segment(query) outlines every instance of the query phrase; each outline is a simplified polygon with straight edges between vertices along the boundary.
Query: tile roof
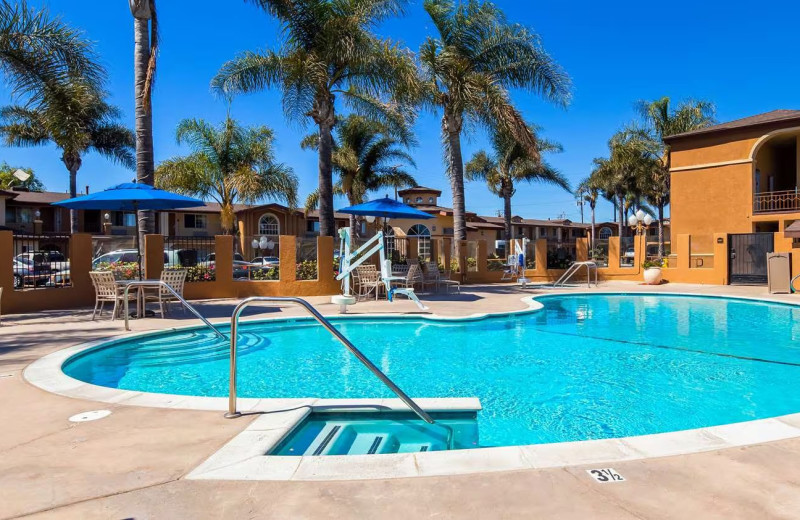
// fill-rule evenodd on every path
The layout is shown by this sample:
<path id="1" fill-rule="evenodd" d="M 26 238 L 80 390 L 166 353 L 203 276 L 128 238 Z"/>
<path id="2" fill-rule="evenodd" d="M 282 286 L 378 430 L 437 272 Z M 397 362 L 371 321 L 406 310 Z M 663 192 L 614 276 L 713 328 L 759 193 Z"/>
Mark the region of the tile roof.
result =
<path id="1" fill-rule="evenodd" d="M 666 137 L 664 141 L 669 141 L 686 137 L 719 132 L 779 122 L 787 121 L 800 121 L 800 110 L 790 110 L 782 109 L 768 112 L 715 125 L 692 131 Z"/>
<path id="2" fill-rule="evenodd" d="M 12 191 L 17 196 L 13 198 L 13 202 L 17 203 L 36 204 L 49 204 L 71 198 L 68 193 L 50 192 L 38 192 Z"/>
<path id="3" fill-rule="evenodd" d="M 442 191 L 437 189 L 421 186 L 416 186 L 414 187 L 399 191 L 398 195 L 402 196 L 408 193 L 427 193 L 432 192 L 439 194 L 436 196 L 441 196 Z"/>

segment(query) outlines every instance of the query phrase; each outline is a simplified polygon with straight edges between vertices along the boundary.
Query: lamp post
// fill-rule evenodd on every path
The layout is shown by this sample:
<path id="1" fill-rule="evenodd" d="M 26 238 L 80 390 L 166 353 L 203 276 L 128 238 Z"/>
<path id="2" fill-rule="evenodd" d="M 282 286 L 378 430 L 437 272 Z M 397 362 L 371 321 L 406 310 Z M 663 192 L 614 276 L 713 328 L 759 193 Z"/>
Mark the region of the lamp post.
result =
<path id="1" fill-rule="evenodd" d="M 631 215 L 628 219 L 628 223 L 632 230 L 636 231 L 636 235 L 640 235 L 653 223 L 653 219 L 650 215 L 645 213 L 643 210 L 639 209 L 635 214 Z"/>

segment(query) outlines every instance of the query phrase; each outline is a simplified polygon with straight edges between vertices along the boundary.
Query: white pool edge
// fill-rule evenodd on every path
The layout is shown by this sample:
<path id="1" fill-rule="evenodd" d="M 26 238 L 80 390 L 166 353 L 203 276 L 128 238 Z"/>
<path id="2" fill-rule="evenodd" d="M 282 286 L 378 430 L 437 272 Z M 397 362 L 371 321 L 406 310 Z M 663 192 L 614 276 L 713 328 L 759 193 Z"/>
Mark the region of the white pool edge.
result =
<path id="1" fill-rule="evenodd" d="M 275 399 L 239 398 L 239 411 L 264 414 L 186 476 L 190 479 L 260 480 L 357 480 L 439 476 L 585 465 L 689 454 L 731 448 L 800 437 L 800 413 L 697 429 L 621 438 L 560 443 L 403 454 L 297 457 L 265 455 L 313 410 L 385 411 L 409 410 L 397 399 L 331 399 L 297 398 Z M 187 326 L 128 334 L 77 345 L 46 355 L 27 366 L 22 374 L 28 382 L 44 390 L 63 396 L 120 405 L 223 412 L 227 410 L 228 399 L 223 397 L 203 397 L 130 391 L 92 385 L 69 377 L 60 368 L 73 355 L 100 346 L 133 338 L 199 327 Z M 526 296 L 521 299 L 530 307 L 521 310 L 496 313 L 481 313 L 460 317 L 430 315 L 376 314 L 338 315 L 334 317 L 348 319 L 372 318 L 387 319 L 408 318 L 441 321 L 464 321 L 533 312 L 543 307 L 536 298 L 566 294 L 615 295 L 662 295 L 732 299 L 800 306 L 794 303 L 771 299 L 719 294 L 711 295 L 682 292 L 590 291 L 576 290 Z M 466 411 L 480 409 L 477 398 L 413 398 L 427 411 Z M 275 317 L 252 321 L 265 322 L 303 320 L 297 317 Z"/>

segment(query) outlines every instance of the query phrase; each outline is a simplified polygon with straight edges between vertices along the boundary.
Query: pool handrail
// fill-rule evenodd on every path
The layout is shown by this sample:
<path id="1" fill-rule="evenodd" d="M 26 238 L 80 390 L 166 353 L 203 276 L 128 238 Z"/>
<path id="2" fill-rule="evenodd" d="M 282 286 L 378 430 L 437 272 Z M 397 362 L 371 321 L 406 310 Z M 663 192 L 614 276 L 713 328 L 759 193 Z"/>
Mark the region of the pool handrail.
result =
<path id="1" fill-rule="evenodd" d="M 300 298 L 289 297 L 256 296 L 244 299 L 235 308 L 231 317 L 230 352 L 230 376 L 229 411 L 225 414 L 225 418 L 235 418 L 243 415 L 237 409 L 237 333 L 239 317 L 246 307 L 251 304 L 260 302 L 289 303 L 301 306 L 321 325 L 349 350 L 357 359 L 379 379 L 413 411 L 421 419 L 430 425 L 436 422 L 357 348 L 338 330 L 308 302 Z"/>
<path id="2" fill-rule="evenodd" d="M 587 288 L 591 288 L 591 271 L 594 270 L 595 278 L 594 283 L 596 287 L 598 284 L 598 270 L 596 262 L 592 261 L 583 261 L 579 262 L 574 262 L 560 278 L 553 284 L 553 288 L 557 288 L 559 286 L 563 286 L 574 276 L 579 272 L 581 267 L 586 267 L 587 275 Z"/>
<path id="3" fill-rule="evenodd" d="M 148 281 L 132 281 L 127 283 L 123 292 L 124 306 L 124 322 L 126 331 L 130 331 L 129 320 L 129 291 L 131 287 L 157 287 L 164 288 L 174 296 L 179 302 L 199 319 L 210 329 L 216 334 L 216 336 L 224 341 L 228 341 L 228 338 L 215 327 L 167 283 L 160 280 L 150 280 Z"/>

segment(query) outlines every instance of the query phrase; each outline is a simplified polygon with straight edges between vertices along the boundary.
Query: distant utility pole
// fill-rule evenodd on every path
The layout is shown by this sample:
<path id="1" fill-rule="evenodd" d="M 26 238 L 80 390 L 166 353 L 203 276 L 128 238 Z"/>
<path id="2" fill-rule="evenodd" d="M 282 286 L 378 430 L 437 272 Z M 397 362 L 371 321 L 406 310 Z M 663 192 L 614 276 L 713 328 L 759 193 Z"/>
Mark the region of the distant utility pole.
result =
<path id="1" fill-rule="evenodd" d="M 584 201 L 582 196 L 577 199 L 577 205 L 579 206 L 580 210 L 581 220 L 581 224 L 584 224 Z"/>

